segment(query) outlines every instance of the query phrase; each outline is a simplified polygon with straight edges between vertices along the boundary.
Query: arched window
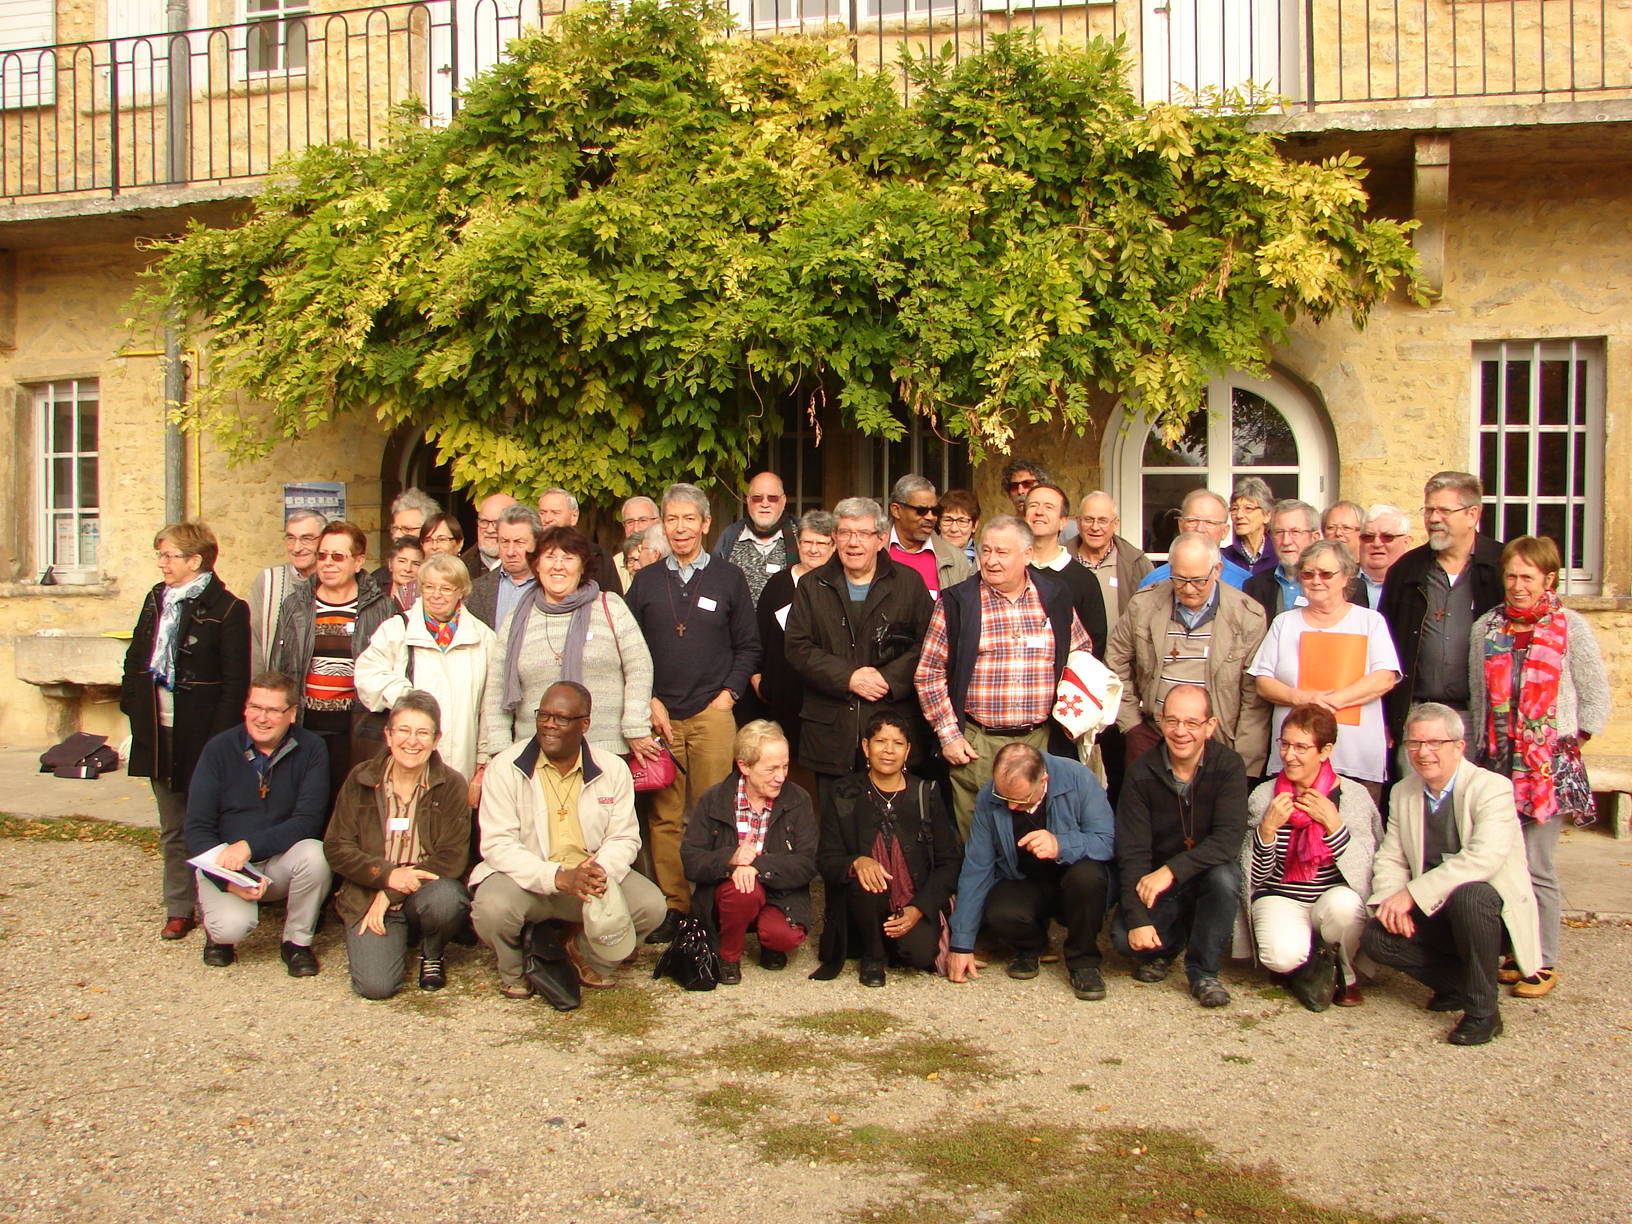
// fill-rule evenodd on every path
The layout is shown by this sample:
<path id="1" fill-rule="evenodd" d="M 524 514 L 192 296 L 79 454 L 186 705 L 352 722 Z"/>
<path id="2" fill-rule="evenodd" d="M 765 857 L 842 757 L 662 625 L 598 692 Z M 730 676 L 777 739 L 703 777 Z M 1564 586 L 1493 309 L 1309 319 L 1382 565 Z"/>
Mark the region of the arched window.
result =
<path id="1" fill-rule="evenodd" d="M 1204 407 L 1192 415 L 1180 437 L 1169 443 L 1142 418 L 1117 418 L 1106 431 L 1105 471 L 1120 508 L 1124 532 L 1148 552 L 1162 556 L 1176 533 L 1179 505 L 1189 491 L 1204 486 L 1227 499 L 1236 480 L 1249 474 L 1263 478 L 1278 497 L 1298 497 L 1321 509 L 1336 498 L 1335 440 L 1327 417 L 1310 395 L 1283 376 L 1272 374 L 1268 380 L 1234 372 L 1208 384 Z"/>

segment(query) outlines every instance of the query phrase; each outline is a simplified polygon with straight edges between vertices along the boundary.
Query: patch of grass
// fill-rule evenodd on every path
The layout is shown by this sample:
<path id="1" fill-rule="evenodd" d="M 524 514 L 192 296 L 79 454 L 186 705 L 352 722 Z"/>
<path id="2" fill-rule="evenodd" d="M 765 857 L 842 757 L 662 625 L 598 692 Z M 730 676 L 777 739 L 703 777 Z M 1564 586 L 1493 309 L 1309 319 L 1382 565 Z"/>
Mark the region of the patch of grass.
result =
<path id="1" fill-rule="evenodd" d="M 1227 1054 L 1222 1056 L 1223 1061 L 1230 1063 L 1245 1065 L 1251 1064 L 1254 1060 L 1253 1057 L 1234 1054 Z"/>
<path id="2" fill-rule="evenodd" d="M 692 1099 L 697 1122 L 704 1127 L 733 1134 L 740 1134 L 756 1122 L 756 1115 L 782 1103 L 774 1093 L 733 1082 L 728 1082 L 695 1094 Z"/>
<path id="3" fill-rule="evenodd" d="M 792 1161 L 830 1163 L 860 1163 L 875 1165 L 903 1143 L 903 1135 L 889 1128 L 873 1125 L 847 1127 L 830 1123 L 825 1118 L 818 1122 L 803 1122 L 782 1124 L 760 1129 L 756 1135 L 763 1159 L 775 1163 Z"/>
<path id="4" fill-rule="evenodd" d="M 1271 1001 L 1290 1001 L 1292 997 L 1283 987 L 1273 985 L 1269 985 L 1258 988 L 1256 993 L 1259 998 Z"/>
<path id="5" fill-rule="evenodd" d="M 1071 1091 L 1079 1093 L 1089 1093 L 1095 1090 L 1092 1085 L 1084 1083 L 1078 1083 L 1070 1086 Z"/>
<path id="6" fill-rule="evenodd" d="M 858 1008 L 841 1008 L 820 1011 L 789 1019 L 785 1023 L 819 1034 L 831 1037 L 862 1038 L 874 1038 L 898 1026 L 900 1022 L 895 1016 L 882 1010 Z"/>
<path id="7" fill-rule="evenodd" d="M 111 842 L 136 846 L 151 854 L 158 853 L 159 830 L 82 817 L 40 818 L 0 813 L 0 837 L 27 840 L 62 842 Z"/>
<path id="8" fill-rule="evenodd" d="M 1263 1016 L 1251 1015 L 1239 1015 L 1234 1018 L 1237 1024 L 1243 1031 L 1249 1031 L 1255 1028 L 1261 1024 L 1263 1020 Z"/>
<path id="9" fill-rule="evenodd" d="M 1121 1057 L 1103 1057 L 1099 1060 L 1102 1065 L 1113 1066 L 1122 1066 L 1124 1061 Z"/>
<path id="10" fill-rule="evenodd" d="M 815 1043 L 793 1040 L 770 1034 L 752 1036 L 739 1042 L 710 1049 L 701 1055 L 699 1061 L 724 1073 L 736 1071 L 763 1074 L 782 1074 L 829 1066 L 835 1061 L 832 1052 Z"/>
<path id="11" fill-rule="evenodd" d="M 846 1051 L 842 1056 L 872 1070 L 875 1075 L 923 1078 L 933 1074 L 938 1078 L 951 1074 L 955 1079 L 992 1079 L 1004 1074 L 987 1052 L 967 1040 L 913 1035 L 882 1046 Z"/>
<path id="12" fill-rule="evenodd" d="M 1066 1154 L 1081 1143 L 1078 1128 L 1046 1123 L 1029 1125 L 995 1117 L 984 1122 L 943 1129 L 938 1127 L 917 1132 L 905 1142 L 900 1154 L 909 1167 L 926 1175 L 933 1184 L 1028 1189 L 1073 1167 L 1075 1158 Z"/>
<path id="13" fill-rule="evenodd" d="M 593 1029 L 603 1036 L 614 1038 L 639 1039 L 649 1036 L 657 1029 L 662 1016 L 655 994 L 647 990 L 621 983 L 611 990 L 583 990 L 583 1007 L 569 1015 L 577 1020 L 579 1026 Z"/>

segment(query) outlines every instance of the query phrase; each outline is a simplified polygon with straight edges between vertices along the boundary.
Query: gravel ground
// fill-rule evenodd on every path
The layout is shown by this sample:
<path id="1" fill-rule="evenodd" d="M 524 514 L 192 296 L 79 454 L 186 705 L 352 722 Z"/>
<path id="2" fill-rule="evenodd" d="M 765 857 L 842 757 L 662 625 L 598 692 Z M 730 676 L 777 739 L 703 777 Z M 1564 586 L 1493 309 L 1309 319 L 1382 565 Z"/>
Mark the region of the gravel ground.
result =
<path id="1" fill-rule="evenodd" d="M 742 1219 L 829 1223 L 855 1209 L 897 1201 L 916 1181 L 887 1164 L 761 1163 L 754 1144 L 704 1126 L 694 1096 L 726 1080 L 776 1090 L 778 1122 L 929 1127 L 985 1116 L 1082 1126 L 1146 1125 L 1195 1130 L 1232 1161 L 1278 1164 L 1303 1196 L 1352 1210 L 1426 1213 L 1447 1221 L 1624 1224 L 1632 1215 L 1632 1019 L 1622 989 L 1632 977 L 1632 929 L 1609 925 L 1566 931 L 1563 984 L 1547 1001 L 1506 1001 L 1507 1035 L 1483 1049 L 1447 1047 L 1447 1020 L 1420 1009 L 1426 992 L 1397 976 L 1370 989 L 1365 1007 L 1313 1015 L 1270 995 L 1259 975 L 1227 971 L 1236 1002 L 1219 1013 L 1197 1009 L 1177 982 L 1140 987 L 1108 959 L 1109 1000 L 1084 1004 L 1071 998 L 1057 964 L 1033 982 L 1010 982 L 996 965 L 971 987 L 897 976 L 884 991 L 806 980 L 814 953 L 802 950 L 788 973 L 770 976 L 748 963 L 742 988 L 692 996 L 649 980 L 649 956 L 571 1017 L 498 997 L 485 953 L 456 948 L 449 991 L 368 1004 L 348 992 L 342 942 L 332 921 L 319 937 L 320 977 L 291 981 L 277 959 L 275 921 L 255 932 L 229 971 L 202 967 L 199 934 L 173 945 L 157 940 L 157 861 L 130 845 L 0 840 L 0 1075 L 6 1123 L 0 1134 L 0 1219 L 38 1221 L 434 1221 Z M 932 1079 L 796 1066 L 756 1075 L 635 1066 L 773 1034 L 801 1040 L 790 1019 L 844 1006 L 885 1011 L 902 1032 L 963 1039 L 990 1053 L 1005 1074 L 975 1083 L 953 1064 Z M 646 1041 L 609 1031 L 638 991 L 659 1024 Z M 1001 1200 L 973 1193 L 948 1218 L 994 1218 Z"/>

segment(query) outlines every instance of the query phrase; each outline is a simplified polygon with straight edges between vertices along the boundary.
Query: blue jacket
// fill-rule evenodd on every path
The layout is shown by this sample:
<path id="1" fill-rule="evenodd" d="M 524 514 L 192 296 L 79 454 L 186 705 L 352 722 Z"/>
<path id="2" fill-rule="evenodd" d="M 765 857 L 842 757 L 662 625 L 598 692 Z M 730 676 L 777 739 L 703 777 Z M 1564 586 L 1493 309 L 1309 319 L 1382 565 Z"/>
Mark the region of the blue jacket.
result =
<path id="1" fill-rule="evenodd" d="M 185 833 L 188 856 L 194 856 L 220 844 L 244 840 L 250 845 L 250 862 L 259 862 L 287 850 L 300 840 L 323 837 L 329 813 L 329 765 L 327 748 L 320 736 L 296 725 L 273 756 L 265 799 L 259 793 L 260 781 L 247 731 L 241 724 L 212 737 L 202 750 L 188 790 Z"/>
<path id="2" fill-rule="evenodd" d="M 956 952 L 972 952 L 980 927 L 987 895 L 995 881 L 1023 879 L 1010 808 L 995 796 L 993 784 L 989 781 L 978 794 L 957 888 L 956 905 L 950 919 L 949 948 Z M 1101 784 L 1082 764 L 1068 758 L 1044 755 L 1048 786 L 1043 808 L 1045 826 L 1058 840 L 1058 861 L 1067 865 L 1086 858 L 1108 863 L 1114 860 L 1114 817 Z"/>

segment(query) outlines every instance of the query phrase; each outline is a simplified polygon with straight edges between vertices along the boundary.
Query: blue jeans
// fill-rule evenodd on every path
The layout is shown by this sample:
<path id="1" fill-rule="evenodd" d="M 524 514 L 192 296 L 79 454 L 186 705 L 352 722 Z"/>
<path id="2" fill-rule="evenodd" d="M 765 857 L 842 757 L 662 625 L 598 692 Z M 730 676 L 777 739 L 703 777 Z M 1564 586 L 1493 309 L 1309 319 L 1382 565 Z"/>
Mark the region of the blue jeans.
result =
<path id="1" fill-rule="evenodd" d="M 1222 958 L 1231 939 L 1240 902 L 1242 879 L 1239 863 L 1233 860 L 1211 868 L 1184 883 L 1165 890 L 1150 909 L 1152 924 L 1156 927 L 1161 946 L 1154 951 L 1134 951 L 1128 941 L 1128 925 L 1124 911 L 1120 907 L 1112 924 L 1112 942 L 1120 955 L 1136 960 L 1170 958 L 1185 948 L 1185 973 L 1191 982 L 1218 975 Z"/>

